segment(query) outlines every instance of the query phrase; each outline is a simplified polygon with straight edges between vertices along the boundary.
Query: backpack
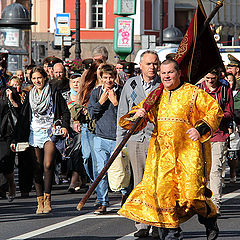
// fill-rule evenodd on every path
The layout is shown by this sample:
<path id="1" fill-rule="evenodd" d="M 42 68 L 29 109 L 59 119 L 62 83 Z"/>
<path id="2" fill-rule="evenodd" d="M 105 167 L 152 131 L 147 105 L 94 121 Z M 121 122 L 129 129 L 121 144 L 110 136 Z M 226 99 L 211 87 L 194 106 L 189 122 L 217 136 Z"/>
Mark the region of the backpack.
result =
<path id="1" fill-rule="evenodd" d="M 224 110 L 227 102 L 227 92 L 229 88 L 227 85 L 223 84 L 221 86 L 221 101 L 220 103 L 218 99 L 216 99 L 223 110 Z M 206 90 L 206 88 L 202 86 L 204 85 L 201 83 L 199 84 L 196 85 L 196 86 L 204 90 L 205 92 Z"/>

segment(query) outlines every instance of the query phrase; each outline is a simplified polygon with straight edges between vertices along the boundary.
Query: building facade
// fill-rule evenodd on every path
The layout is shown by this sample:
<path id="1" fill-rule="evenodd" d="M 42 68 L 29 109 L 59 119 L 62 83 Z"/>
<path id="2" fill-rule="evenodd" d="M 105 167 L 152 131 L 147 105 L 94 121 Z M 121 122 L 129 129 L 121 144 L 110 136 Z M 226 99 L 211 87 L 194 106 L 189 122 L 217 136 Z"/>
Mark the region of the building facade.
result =
<path id="1" fill-rule="evenodd" d="M 240 45 L 239 39 L 240 33 L 240 0 L 224 0 L 224 4 L 217 13 L 211 22 L 215 25 L 216 32 L 219 36 L 218 44 L 226 45 Z M 175 26 L 179 28 L 183 33 L 189 24 L 191 20 L 197 5 L 197 0 L 168 0 L 169 9 L 168 16 L 168 21 L 169 25 L 173 25 L 175 22 Z M 209 16 L 212 11 L 217 4 L 213 3 L 217 1 L 202 0 L 207 16 Z"/>
<path id="2" fill-rule="evenodd" d="M 70 13 L 71 19 L 71 29 L 73 33 L 76 31 L 76 17 L 75 13 L 76 5 L 76 0 L 16 0 L 0 0 L 0 10 L 2 10 L 8 5 L 17 2 L 22 4 L 29 10 L 30 1 L 32 3 L 31 14 L 31 20 L 39 23 L 32 27 L 32 38 L 36 59 L 40 53 L 42 58 L 46 55 L 53 55 L 61 57 L 61 51 L 54 47 L 55 18 L 57 13 Z M 94 47 L 98 45 L 102 45 L 106 46 L 110 54 L 110 61 L 114 62 L 114 56 L 116 55 L 113 50 L 114 28 L 114 19 L 119 16 L 114 15 L 114 0 L 80 0 L 80 28 L 81 50 L 81 58 L 91 57 L 91 52 Z M 134 20 L 134 51 L 130 57 L 130 61 L 141 47 L 141 35 L 154 35 L 158 37 L 161 30 L 160 21 L 160 16 L 161 0 L 137 0 L 136 11 L 136 15 L 131 16 Z M 226 45 L 235 44 L 239 44 L 240 26 L 240 0 L 225 0 L 224 5 L 213 19 L 215 26 L 220 37 L 219 41 Z M 197 4 L 197 0 L 163 0 L 164 18 L 163 29 L 174 26 L 180 29 L 184 34 L 193 16 Z M 204 7 L 208 16 L 216 4 L 208 0 L 202 0 Z M 70 50 L 71 54 L 70 58 L 75 58 L 75 46 L 73 41 L 73 45 Z M 73 39 L 76 37 L 73 34 Z"/>
<path id="3" fill-rule="evenodd" d="M 113 50 L 114 30 L 114 19 L 119 16 L 114 15 L 114 0 L 80 0 L 80 28 L 81 50 L 81 57 L 84 58 L 91 57 L 91 52 L 94 47 L 98 45 L 102 45 L 106 46 L 109 52 L 111 62 L 115 61 L 114 55 L 116 55 Z M 71 19 L 71 24 L 70 24 L 72 32 L 76 32 L 76 17 L 75 12 L 76 4 L 76 0 L 32 0 L 32 21 L 38 22 L 38 25 L 32 27 L 33 35 L 32 33 L 33 45 L 35 43 L 39 45 L 47 44 L 47 51 L 48 55 L 62 56 L 60 51 L 53 48 L 54 34 L 56 28 L 55 21 L 56 14 L 65 12 L 70 13 Z M 139 49 L 141 49 L 141 35 L 154 35 L 159 36 L 160 28 L 160 23 L 159 16 L 161 4 L 160 5 L 161 0 L 137 0 L 136 9 L 136 15 L 131 16 L 134 20 L 134 51 L 129 58 L 131 60 Z M 168 0 L 164 0 L 164 10 L 165 14 L 164 19 L 164 28 L 168 27 Z M 70 50 L 71 54 L 70 58 L 74 58 L 75 47 L 73 45 Z M 73 39 L 76 37 L 73 34 Z"/>
<path id="4" fill-rule="evenodd" d="M 114 0 L 80 0 L 80 36 L 81 42 L 82 58 L 91 57 L 91 50 L 97 45 L 102 45 L 106 46 L 110 54 L 110 61 L 114 62 L 114 56 L 116 55 L 113 50 L 114 28 L 114 21 L 117 15 L 114 15 Z M 161 5 L 159 0 L 137 0 L 136 9 L 136 15 L 131 16 L 134 20 L 134 53 L 130 57 L 130 61 L 133 56 L 141 47 L 141 35 L 154 35 L 159 36 L 160 28 L 159 14 Z M 50 25 L 49 32 L 54 34 L 55 26 L 54 18 L 57 13 L 63 12 L 64 1 L 60 0 L 51 0 L 50 9 Z M 71 29 L 74 33 L 76 30 L 75 9 L 76 1 L 74 0 L 65 0 L 65 11 L 71 14 Z M 164 0 L 164 4 L 165 12 L 168 12 L 168 0 Z M 167 14 L 165 14 L 164 27 L 167 27 Z M 74 45 L 71 49 L 72 55 L 74 55 Z"/>

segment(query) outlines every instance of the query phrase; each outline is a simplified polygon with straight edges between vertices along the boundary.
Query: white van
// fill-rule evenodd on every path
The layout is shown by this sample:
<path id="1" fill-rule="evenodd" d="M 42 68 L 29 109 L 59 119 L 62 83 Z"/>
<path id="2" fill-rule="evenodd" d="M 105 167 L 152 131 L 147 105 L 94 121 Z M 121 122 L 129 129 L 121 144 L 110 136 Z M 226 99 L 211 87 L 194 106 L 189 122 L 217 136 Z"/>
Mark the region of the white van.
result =
<path id="1" fill-rule="evenodd" d="M 240 62 L 240 46 L 217 46 L 219 47 L 219 51 L 223 61 L 224 65 L 228 65 L 229 61 L 228 58 L 228 54 L 230 54 L 237 58 Z M 157 52 L 158 55 L 161 62 L 165 60 L 167 55 L 170 53 L 176 53 L 179 45 L 173 44 L 165 46 L 159 46 L 154 49 L 153 50 Z M 136 68 L 139 67 L 140 57 L 141 54 L 150 49 L 142 49 L 138 51 L 134 61 L 137 65 L 135 66 Z"/>

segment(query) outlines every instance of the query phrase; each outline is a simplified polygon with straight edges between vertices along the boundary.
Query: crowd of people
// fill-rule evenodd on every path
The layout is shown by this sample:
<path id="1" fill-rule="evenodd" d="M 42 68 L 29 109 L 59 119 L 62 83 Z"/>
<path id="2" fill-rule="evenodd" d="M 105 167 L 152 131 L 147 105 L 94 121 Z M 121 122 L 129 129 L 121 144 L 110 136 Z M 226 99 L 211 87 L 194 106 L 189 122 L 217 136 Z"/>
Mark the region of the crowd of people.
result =
<path id="1" fill-rule="evenodd" d="M 234 185 L 238 172 L 238 162 L 240 146 L 239 128 L 240 118 L 240 61 L 229 54 L 229 63 L 226 69 L 214 69 L 208 73 L 195 85 L 184 82 L 177 62 L 171 56 L 161 63 L 156 52 L 149 50 L 143 52 L 140 58 L 140 70 L 134 71 L 134 63 L 120 61 L 115 65 L 108 63 L 108 52 L 105 47 L 99 46 L 92 50 L 92 57 L 83 61 L 84 68 L 73 73 L 60 58 L 47 56 L 42 66 L 29 65 L 25 67 L 25 71 L 19 70 L 12 76 L 7 75 L 7 65 L 4 59 L 0 61 L 1 78 L 0 85 L 0 175 L 1 179 L 0 196 L 12 202 L 16 195 L 16 185 L 14 179 L 14 168 L 17 160 L 19 189 L 21 197 L 28 197 L 34 186 L 36 192 L 37 202 L 36 214 L 47 214 L 52 211 L 51 200 L 52 185 L 65 181 L 69 183 L 68 192 L 74 193 L 87 188 L 87 185 L 95 180 L 109 159 L 114 150 L 123 139 L 137 117 L 143 117 L 143 121 L 127 143 L 127 152 L 131 167 L 132 181 L 129 186 L 121 188 L 122 199 L 119 213 L 135 221 L 136 230 L 134 237 L 147 237 L 152 226 L 152 237 L 163 239 L 183 239 L 180 223 L 197 214 L 200 223 L 205 224 L 207 239 L 216 239 L 218 235 L 217 216 L 221 215 L 221 206 L 222 188 L 227 185 L 224 181 L 226 164 L 230 166 L 230 183 Z M 106 174 L 96 188 L 95 214 L 106 214 L 109 203 L 108 193 L 109 189 L 108 178 Z M 153 108 L 148 112 L 143 108 L 144 100 L 158 89 L 162 82 L 163 89 Z"/>
<path id="2" fill-rule="evenodd" d="M 73 193 L 81 190 L 86 191 L 88 187 L 86 183 L 93 182 L 115 147 L 117 118 L 117 107 L 122 87 L 125 82 L 134 71 L 132 63 L 130 69 L 128 63 L 119 61 L 118 66 L 122 66 L 120 75 L 112 64 L 107 64 L 108 52 L 106 48 L 99 46 L 92 50 L 92 57 L 83 61 L 82 67 L 75 71 L 71 71 L 68 65 L 59 58 L 51 56 L 44 59 L 42 66 L 36 66 L 32 64 L 25 66 L 25 71 L 19 69 L 14 74 L 7 71 L 7 57 L 5 53 L 0 56 L 2 116 L 1 122 L 2 134 L 0 175 L 1 179 L 0 186 L 1 198 L 7 198 L 9 202 L 13 201 L 16 195 L 16 184 L 14 180 L 14 167 L 18 166 L 18 183 L 21 197 L 26 198 L 33 189 L 36 191 L 38 206 L 35 213 L 39 214 L 51 212 L 51 193 L 52 185 L 64 182 L 69 182 L 68 192 Z M 99 121 L 93 106 L 89 104 L 91 93 L 97 89 L 97 100 L 101 96 L 101 104 L 104 109 L 107 105 L 111 110 L 106 110 L 107 115 L 101 124 L 107 129 L 100 129 L 107 135 L 102 138 L 112 140 L 112 147 L 108 151 L 108 155 L 99 160 L 101 152 L 95 157 L 94 139 L 99 136 Z M 104 178 L 105 184 L 97 188 L 97 194 L 96 207 L 108 206 L 107 194 L 108 190 L 107 178 Z M 106 119 L 113 121 L 108 123 L 114 127 L 110 130 L 104 126 Z M 108 111 L 112 112 L 110 119 Z M 59 133 L 55 132 L 58 127 Z"/>

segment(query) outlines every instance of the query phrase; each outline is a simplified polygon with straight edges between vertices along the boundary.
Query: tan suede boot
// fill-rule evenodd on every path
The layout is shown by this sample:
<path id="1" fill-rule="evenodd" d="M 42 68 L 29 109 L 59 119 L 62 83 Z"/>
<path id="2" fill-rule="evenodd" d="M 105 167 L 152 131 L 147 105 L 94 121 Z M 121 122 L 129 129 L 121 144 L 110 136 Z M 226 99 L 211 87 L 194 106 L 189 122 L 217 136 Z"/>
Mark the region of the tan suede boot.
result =
<path id="1" fill-rule="evenodd" d="M 36 214 L 42 214 L 44 210 L 44 197 L 42 196 L 38 196 L 40 197 L 37 197 L 38 206 L 36 212 Z"/>
<path id="2" fill-rule="evenodd" d="M 43 213 L 50 213 L 52 211 L 51 204 L 51 194 L 45 193 L 44 194 L 44 208 Z"/>

